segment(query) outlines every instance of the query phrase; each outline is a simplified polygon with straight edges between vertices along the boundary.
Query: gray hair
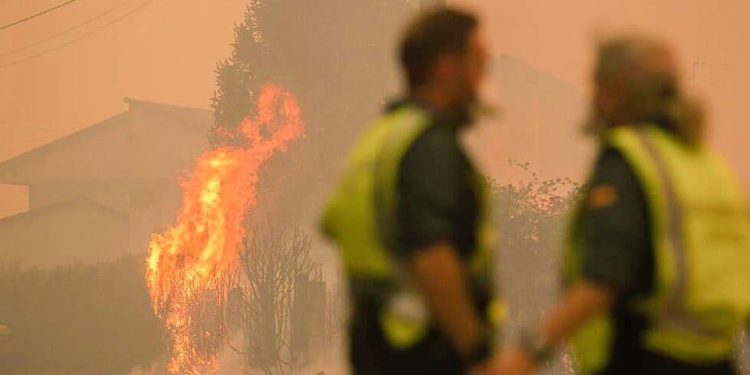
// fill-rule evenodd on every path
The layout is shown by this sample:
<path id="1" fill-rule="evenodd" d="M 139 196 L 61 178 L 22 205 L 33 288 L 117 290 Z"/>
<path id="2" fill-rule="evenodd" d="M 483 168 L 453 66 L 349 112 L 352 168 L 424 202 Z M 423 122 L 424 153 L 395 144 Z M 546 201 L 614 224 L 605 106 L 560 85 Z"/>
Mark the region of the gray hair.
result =
<path id="1" fill-rule="evenodd" d="M 596 85 L 621 84 L 625 91 L 624 102 L 621 115 L 627 122 L 635 124 L 657 118 L 666 118 L 677 134 L 689 143 L 698 143 L 703 139 L 704 117 L 701 104 L 695 100 L 685 97 L 681 91 L 676 67 L 672 59 L 672 53 L 667 44 L 653 37 L 642 35 L 627 35 L 606 40 L 599 44 L 597 54 L 597 68 L 595 75 Z"/>

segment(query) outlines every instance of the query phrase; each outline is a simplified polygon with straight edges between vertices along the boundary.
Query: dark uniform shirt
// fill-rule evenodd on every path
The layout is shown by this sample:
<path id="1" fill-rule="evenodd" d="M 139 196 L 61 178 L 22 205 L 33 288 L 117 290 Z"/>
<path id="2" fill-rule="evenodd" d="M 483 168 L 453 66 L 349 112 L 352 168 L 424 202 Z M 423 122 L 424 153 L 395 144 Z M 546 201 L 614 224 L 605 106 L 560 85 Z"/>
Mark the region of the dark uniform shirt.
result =
<path id="1" fill-rule="evenodd" d="M 584 279 L 615 289 L 619 295 L 618 302 L 612 313 L 614 324 L 614 336 L 609 365 L 602 373 L 607 375 L 632 374 L 657 374 L 716 375 L 733 374 L 733 367 L 729 362 L 703 367 L 686 364 L 646 350 L 642 345 L 642 336 L 649 323 L 645 317 L 627 308 L 634 298 L 650 294 L 654 287 L 655 265 L 649 206 L 642 186 L 633 169 L 617 149 L 605 146 L 600 152 L 590 184 L 581 219 L 581 232 L 584 242 L 582 271 Z M 664 127 L 669 129 L 665 122 Z"/>
<path id="2" fill-rule="evenodd" d="M 407 262 L 418 252 L 430 245 L 440 241 L 446 241 L 454 246 L 463 260 L 472 255 L 476 247 L 475 235 L 479 214 L 478 200 L 473 189 L 475 171 L 459 142 L 458 132 L 463 123 L 439 118 L 433 115 L 429 127 L 416 139 L 403 156 L 399 170 L 397 190 L 396 246 L 394 255 L 403 262 Z M 426 338 L 408 350 L 400 351 L 389 347 L 378 324 L 376 311 L 369 314 L 361 311 L 364 307 L 359 305 L 358 322 L 351 325 L 351 337 L 350 344 L 352 363 L 356 374 L 459 374 L 463 372 L 461 361 L 448 340 L 436 327 L 432 327 Z M 419 105 L 413 102 L 403 102 L 390 106 L 388 110 L 394 110 L 403 105 Z M 487 302 L 476 299 L 477 307 L 482 308 Z M 383 307 L 378 305 L 373 311 Z"/>

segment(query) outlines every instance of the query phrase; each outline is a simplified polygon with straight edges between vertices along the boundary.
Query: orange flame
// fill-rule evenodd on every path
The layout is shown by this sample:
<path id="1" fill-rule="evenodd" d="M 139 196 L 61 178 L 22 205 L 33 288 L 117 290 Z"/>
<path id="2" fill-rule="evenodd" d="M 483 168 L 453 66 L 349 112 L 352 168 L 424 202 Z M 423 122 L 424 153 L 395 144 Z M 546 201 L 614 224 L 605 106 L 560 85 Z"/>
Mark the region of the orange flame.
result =
<path id="1" fill-rule="evenodd" d="M 293 95 L 280 87 L 268 84 L 259 95 L 256 116 L 246 118 L 238 131 L 250 142 L 248 147 L 223 146 L 202 154 L 188 179 L 181 183 L 184 195 L 182 208 L 174 225 L 161 234 L 152 235 L 147 263 L 146 276 L 154 310 L 163 322 L 170 340 L 171 358 L 167 368 L 170 373 L 202 374 L 218 369 L 219 348 L 207 348 L 201 345 L 196 338 L 224 339 L 226 335 L 223 323 L 206 331 L 194 332 L 202 326 L 195 321 L 201 319 L 192 312 L 209 295 L 210 301 L 220 312 L 225 304 L 232 270 L 238 259 L 241 241 L 244 235 L 243 220 L 248 209 L 256 204 L 255 191 L 259 168 L 278 150 L 285 151 L 289 142 L 302 135 L 304 127 L 300 117 L 299 107 Z"/>

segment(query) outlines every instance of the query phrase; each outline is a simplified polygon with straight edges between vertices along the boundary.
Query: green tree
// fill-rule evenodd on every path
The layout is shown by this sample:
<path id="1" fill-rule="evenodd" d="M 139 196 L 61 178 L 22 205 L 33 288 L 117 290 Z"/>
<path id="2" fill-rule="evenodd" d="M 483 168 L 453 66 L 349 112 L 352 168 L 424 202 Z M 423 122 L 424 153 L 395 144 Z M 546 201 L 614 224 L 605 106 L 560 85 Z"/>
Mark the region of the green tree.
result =
<path id="1" fill-rule="evenodd" d="M 560 263 L 564 233 L 568 217 L 582 190 L 583 186 L 567 178 L 560 178 L 545 180 L 532 171 L 530 164 L 515 164 L 527 172 L 528 178 L 525 182 L 501 185 L 494 181 L 490 181 L 498 213 L 498 226 L 500 230 L 500 272 L 502 283 L 502 291 L 510 302 L 509 320 L 504 328 L 511 334 L 521 328 L 532 326 L 554 302 L 558 292 Z M 554 371 L 549 373 L 571 373 L 569 356 L 564 361 L 553 363 Z"/>
<path id="2" fill-rule="evenodd" d="M 240 126 L 244 118 L 250 114 L 255 93 L 266 77 L 263 77 L 263 59 L 267 54 L 267 49 L 259 23 L 259 16 L 267 7 L 258 1 L 252 1 L 247 6 L 241 23 L 234 25 L 234 39 L 231 44 L 232 50 L 231 56 L 218 63 L 215 71 L 217 88 L 211 100 L 211 106 L 214 111 L 214 125 L 210 135 L 211 143 L 215 145 L 227 143 L 234 144 L 242 141 L 230 131 Z"/>
<path id="3" fill-rule="evenodd" d="M 337 162 L 370 119 L 379 112 L 388 96 L 393 94 L 396 75 L 393 46 L 404 22 L 419 6 L 419 1 L 385 0 L 331 0 L 309 1 L 283 0 L 250 0 L 240 23 L 235 26 L 231 55 L 216 65 L 217 88 L 211 100 L 215 123 L 210 137 L 213 145 L 243 143 L 242 139 L 230 134 L 254 107 L 254 95 L 264 83 L 271 82 L 282 86 L 297 97 L 305 124 L 305 136 L 284 155 L 271 160 L 261 173 L 261 190 L 270 190 L 285 197 L 276 209 L 291 221 L 298 215 L 299 207 L 312 207 L 326 186 L 326 178 L 332 178 L 338 169 Z M 262 191 L 258 198 L 264 200 Z M 301 180 L 306 184 L 295 183 Z"/>

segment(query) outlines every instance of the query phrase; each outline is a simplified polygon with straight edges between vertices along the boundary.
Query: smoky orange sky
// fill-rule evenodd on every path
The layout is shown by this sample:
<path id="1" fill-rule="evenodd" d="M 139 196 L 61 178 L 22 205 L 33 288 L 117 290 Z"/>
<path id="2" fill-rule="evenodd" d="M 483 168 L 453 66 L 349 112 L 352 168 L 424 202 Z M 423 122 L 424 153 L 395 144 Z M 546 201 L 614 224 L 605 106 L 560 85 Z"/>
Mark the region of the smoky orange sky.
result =
<path id="1" fill-rule="evenodd" d="M 124 97 L 204 108 L 213 92 L 215 63 L 229 55 L 233 24 L 240 21 L 247 0 L 82 0 L 28 22 L 0 31 L 0 160 L 4 160 L 125 110 Z M 712 141 L 740 171 L 746 186 L 750 186 L 750 166 L 745 160 L 748 151 L 744 147 L 750 133 L 746 125 L 750 119 L 750 107 L 745 102 L 745 89 L 750 83 L 750 73 L 744 68 L 750 61 L 746 38 L 750 33 L 750 2 L 742 0 L 599 0 L 537 1 L 455 0 L 449 4 L 465 5 L 480 11 L 487 27 L 494 55 L 512 55 L 586 92 L 591 48 L 595 33 L 637 28 L 652 31 L 674 42 L 682 58 L 685 83 L 707 98 L 711 109 Z M 61 3 L 61 0 L 11 0 L 0 3 L 0 26 Z M 26 197 L 23 188 L 1 187 L 0 192 L 0 217 L 26 209 Z M 118 10 L 71 33 L 17 53 L 8 52 L 49 37 L 122 4 Z M 27 58 L 62 45 L 88 33 L 92 33 L 71 44 L 32 59 Z M 135 13 L 103 29 L 98 28 L 129 11 Z"/>

